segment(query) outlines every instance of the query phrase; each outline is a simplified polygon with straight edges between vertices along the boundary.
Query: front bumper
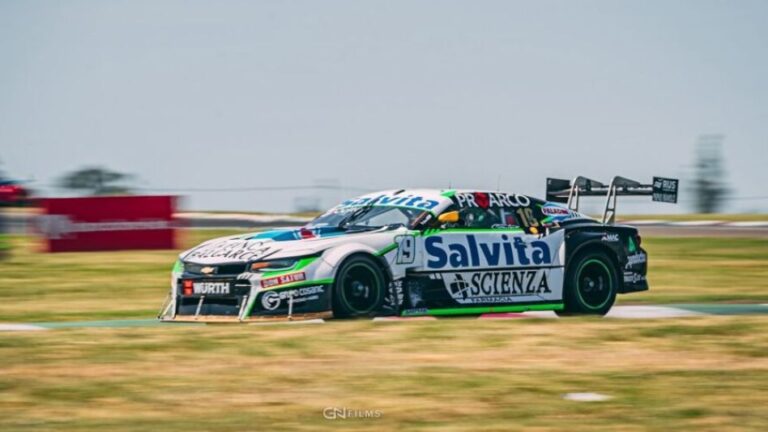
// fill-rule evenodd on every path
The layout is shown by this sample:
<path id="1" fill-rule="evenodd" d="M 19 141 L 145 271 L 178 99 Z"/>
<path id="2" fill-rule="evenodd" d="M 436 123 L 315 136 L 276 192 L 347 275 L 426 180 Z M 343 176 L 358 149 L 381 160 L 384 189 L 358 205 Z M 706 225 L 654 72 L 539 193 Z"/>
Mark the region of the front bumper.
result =
<path id="1" fill-rule="evenodd" d="M 248 279 L 214 277 L 204 277 L 185 274 L 175 280 L 175 284 L 162 307 L 158 319 L 165 321 L 223 322 L 254 322 L 332 318 L 331 305 L 331 285 L 322 281 L 305 281 L 289 284 L 284 287 L 264 288 Z"/>

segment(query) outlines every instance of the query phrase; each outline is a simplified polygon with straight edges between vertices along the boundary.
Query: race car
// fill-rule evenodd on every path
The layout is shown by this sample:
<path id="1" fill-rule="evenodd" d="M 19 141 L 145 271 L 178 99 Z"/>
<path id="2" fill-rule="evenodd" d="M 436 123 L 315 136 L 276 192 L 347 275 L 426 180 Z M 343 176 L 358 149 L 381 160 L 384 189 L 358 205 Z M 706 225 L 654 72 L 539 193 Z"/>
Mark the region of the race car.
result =
<path id="1" fill-rule="evenodd" d="M 246 322 L 275 319 L 300 319 L 342 317 L 453 315 L 551 310 L 563 315 L 579 314 L 606 315 L 619 294 L 647 290 L 647 256 L 636 228 L 614 224 L 617 195 L 652 195 L 655 201 L 677 202 L 677 179 L 655 178 L 651 185 L 616 176 L 608 185 L 579 176 L 573 180 L 547 179 L 547 201 L 524 195 L 489 191 L 406 189 L 384 191 L 347 200 L 300 228 L 274 230 L 213 239 L 182 253 L 172 270 L 170 291 L 158 318 L 165 320 L 186 320 Z M 577 211 L 580 196 L 606 196 L 606 205 L 602 220 L 593 219 Z"/>

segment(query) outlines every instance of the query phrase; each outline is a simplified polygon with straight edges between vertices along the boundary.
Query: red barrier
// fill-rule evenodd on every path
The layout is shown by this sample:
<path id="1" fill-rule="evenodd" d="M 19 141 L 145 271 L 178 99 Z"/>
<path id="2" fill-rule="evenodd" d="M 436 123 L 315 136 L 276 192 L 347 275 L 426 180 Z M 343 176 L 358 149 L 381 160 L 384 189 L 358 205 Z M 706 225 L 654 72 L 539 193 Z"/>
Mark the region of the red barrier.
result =
<path id="1" fill-rule="evenodd" d="M 175 222 L 173 216 L 175 211 L 176 197 L 170 196 L 121 196 L 115 197 L 61 198 L 41 199 L 42 215 L 37 218 L 37 230 L 46 237 L 48 252 L 121 250 L 134 249 L 175 249 Z"/>

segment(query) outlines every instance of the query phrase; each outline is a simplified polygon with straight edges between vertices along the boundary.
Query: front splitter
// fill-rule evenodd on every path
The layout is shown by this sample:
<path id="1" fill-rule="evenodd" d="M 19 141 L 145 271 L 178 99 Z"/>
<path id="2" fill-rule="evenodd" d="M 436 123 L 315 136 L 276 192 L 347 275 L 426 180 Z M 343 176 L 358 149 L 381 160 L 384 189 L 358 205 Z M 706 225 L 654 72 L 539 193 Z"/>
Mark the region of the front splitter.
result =
<path id="1" fill-rule="evenodd" d="M 333 318 L 333 312 L 327 310 L 327 312 L 300 314 L 294 314 L 290 316 L 256 316 L 247 318 L 242 320 L 235 316 L 212 316 L 208 315 L 192 316 L 183 315 L 172 318 L 161 318 L 160 321 L 163 322 L 200 323 L 243 324 L 253 323 L 276 322 L 304 321 L 308 320 Z"/>

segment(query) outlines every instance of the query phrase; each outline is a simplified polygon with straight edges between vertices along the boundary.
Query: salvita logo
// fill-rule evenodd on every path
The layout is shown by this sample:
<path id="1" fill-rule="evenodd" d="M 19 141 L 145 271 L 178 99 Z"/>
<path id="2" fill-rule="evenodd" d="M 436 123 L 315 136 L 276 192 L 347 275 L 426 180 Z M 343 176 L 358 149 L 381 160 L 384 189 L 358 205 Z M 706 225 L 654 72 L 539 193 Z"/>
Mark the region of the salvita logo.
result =
<path id="1" fill-rule="evenodd" d="M 446 242 L 447 238 L 440 236 L 428 237 L 425 241 L 425 249 L 427 253 L 427 268 L 432 269 L 513 266 L 546 265 L 553 263 L 549 245 L 544 241 L 536 240 L 528 243 L 519 237 L 510 238 L 507 234 L 480 241 L 474 235 L 470 234 L 465 236 L 450 237 L 450 243 Z"/>
<path id="2" fill-rule="evenodd" d="M 454 201 L 458 207 L 477 207 L 485 209 L 489 208 L 506 207 L 526 207 L 530 205 L 530 200 L 527 196 L 514 194 L 475 192 L 473 193 L 458 193 L 454 195 Z"/>
<path id="3" fill-rule="evenodd" d="M 440 202 L 433 200 L 429 200 L 422 197 L 410 194 L 404 195 L 385 195 L 384 194 L 374 197 L 366 197 L 349 200 L 342 202 L 339 207 L 357 207 L 366 205 L 389 206 L 398 206 L 419 208 L 427 210 L 431 209 L 437 206 Z"/>
<path id="4" fill-rule="evenodd" d="M 461 304 L 511 303 L 518 301 L 520 296 L 535 296 L 552 293 L 548 283 L 548 270 L 519 270 L 517 271 L 495 271 L 467 273 L 450 273 L 443 276 L 445 285 L 453 299 Z"/>

